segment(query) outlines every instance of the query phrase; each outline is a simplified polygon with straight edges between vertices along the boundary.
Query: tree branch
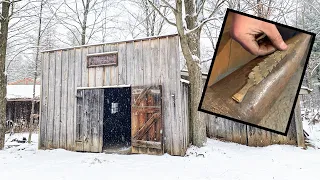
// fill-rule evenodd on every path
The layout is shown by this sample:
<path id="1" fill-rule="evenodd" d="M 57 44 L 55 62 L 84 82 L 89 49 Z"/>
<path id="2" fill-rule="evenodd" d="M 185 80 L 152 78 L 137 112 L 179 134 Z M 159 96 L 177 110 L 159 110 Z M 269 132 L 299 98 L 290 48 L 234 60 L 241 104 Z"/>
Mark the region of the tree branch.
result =
<path id="1" fill-rule="evenodd" d="M 148 0 L 149 4 L 154 8 L 163 19 L 165 19 L 165 21 L 171 25 L 176 26 L 177 26 L 175 23 L 171 22 L 168 18 L 164 16 L 160 10 L 149 0 Z M 174 14 L 176 13 L 175 11 Z"/>
<path id="2" fill-rule="evenodd" d="M 186 30 L 185 34 L 187 35 L 188 34 L 193 33 L 199 30 L 201 30 L 202 27 L 208 22 L 214 20 L 220 20 L 218 19 L 223 18 L 223 16 L 219 16 L 221 17 L 209 18 L 207 18 L 203 21 L 196 27 L 195 28 L 190 30 Z"/>
<path id="3" fill-rule="evenodd" d="M 167 6 L 175 13 L 178 11 L 173 7 L 166 1 L 164 0 L 160 0 Z M 151 2 L 149 0 L 147 1 Z"/>

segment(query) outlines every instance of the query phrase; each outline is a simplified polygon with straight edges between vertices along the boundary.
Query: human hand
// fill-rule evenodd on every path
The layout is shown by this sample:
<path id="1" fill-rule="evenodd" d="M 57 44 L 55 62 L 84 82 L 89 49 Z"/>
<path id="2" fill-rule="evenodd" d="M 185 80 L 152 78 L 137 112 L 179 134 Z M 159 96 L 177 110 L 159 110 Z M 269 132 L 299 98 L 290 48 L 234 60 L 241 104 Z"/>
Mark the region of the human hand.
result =
<path id="1" fill-rule="evenodd" d="M 287 45 L 283 40 L 279 32 L 274 24 L 269 23 L 239 14 L 234 14 L 231 30 L 231 37 L 235 40 L 242 45 L 242 47 L 251 53 L 258 56 L 265 55 L 269 54 L 273 52 L 277 49 L 282 50 L 287 50 Z M 267 35 L 271 42 L 272 43 L 264 43 L 258 44 L 257 39 L 258 36 L 263 34 L 263 33 Z"/>

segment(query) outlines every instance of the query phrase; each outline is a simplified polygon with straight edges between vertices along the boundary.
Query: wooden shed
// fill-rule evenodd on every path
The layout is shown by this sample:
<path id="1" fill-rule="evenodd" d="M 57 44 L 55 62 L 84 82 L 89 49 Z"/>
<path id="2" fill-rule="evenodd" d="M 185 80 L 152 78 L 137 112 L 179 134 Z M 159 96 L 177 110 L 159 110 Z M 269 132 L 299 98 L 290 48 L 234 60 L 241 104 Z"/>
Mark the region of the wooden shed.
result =
<path id="1" fill-rule="evenodd" d="M 188 97 L 188 87 L 186 82 L 181 81 L 179 50 L 179 37 L 175 35 L 162 36 L 123 41 L 50 50 L 42 52 L 41 57 L 42 61 L 40 112 L 40 125 L 39 148 L 44 149 L 61 148 L 73 151 L 94 152 L 102 152 L 109 149 L 122 148 L 128 148 L 133 153 L 158 154 L 168 153 L 172 155 L 184 155 L 189 144 Z"/>
<path id="2" fill-rule="evenodd" d="M 12 83 L 14 85 L 7 85 L 7 93 L 6 98 L 7 96 L 6 111 L 6 125 L 8 130 L 14 127 L 14 132 L 17 132 L 26 131 L 28 127 L 26 126 L 29 124 L 32 104 L 33 96 L 33 85 L 24 84 L 25 81 L 21 80 L 22 81 L 17 81 L 18 86 Z M 35 110 L 34 114 L 35 120 L 30 124 L 38 124 L 37 117 L 38 117 L 39 109 L 40 89 L 40 85 L 36 85 L 35 88 Z"/>

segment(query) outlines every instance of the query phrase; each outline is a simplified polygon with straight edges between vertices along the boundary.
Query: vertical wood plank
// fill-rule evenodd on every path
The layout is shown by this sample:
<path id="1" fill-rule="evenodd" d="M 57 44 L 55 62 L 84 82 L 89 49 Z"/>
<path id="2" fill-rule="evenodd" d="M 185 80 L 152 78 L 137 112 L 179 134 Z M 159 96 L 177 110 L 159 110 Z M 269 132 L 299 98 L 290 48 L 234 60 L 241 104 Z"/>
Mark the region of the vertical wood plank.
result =
<path id="1" fill-rule="evenodd" d="M 296 127 L 295 118 L 294 120 L 295 116 L 294 114 L 291 120 L 290 119 L 290 124 L 289 129 L 287 134 L 288 135 L 283 137 L 286 137 L 286 142 L 287 140 L 286 144 L 295 145 L 297 145 L 297 136 Z"/>
<path id="2" fill-rule="evenodd" d="M 119 71 L 119 66 L 110 66 L 110 71 L 111 85 L 118 85 L 119 83 L 118 77 Z M 111 44 L 110 47 L 110 51 L 118 51 L 118 43 L 113 43 L 115 44 Z"/>
<path id="3" fill-rule="evenodd" d="M 189 127 L 188 125 L 189 121 L 188 112 L 189 114 L 188 99 L 188 84 L 186 83 L 182 83 L 181 81 L 181 98 L 182 114 L 181 118 L 182 122 L 182 128 L 181 132 L 183 133 L 182 142 L 182 146 L 181 150 L 182 150 L 181 154 L 184 155 L 188 147 L 189 141 L 189 130 L 188 132 Z M 206 114 L 204 114 L 204 116 L 209 116 Z"/>
<path id="4" fill-rule="evenodd" d="M 240 144 L 247 145 L 247 138 L 246 125 L 236 122 L 233 122 L 233 130 L 232 135 L 233 133 L 233 137 L 232 141 Z"/>
<path id="5" fill-rule="evenodd" d="M 170 109 L 172 110 L 172 106 L 170 102 L 171 101 L 171 97 L 169 89 L 169 83 L 168 81 L 169 79 L 167 71 L 169 67 L 167 59 L 168 59 L 168 38 L 164 38 L 160 39 L 160 54 L 159 52 L 160 58 L 159 56 L 160 62 L 160 71 L 161 75 L 160 75 L 162 87 L 162 107 L 164 135 L 164 142 L 165 152 L 170 153 L 168 154 L 173 154 L 172 148 L 173 148 L 172 142 L 173 144 L 172 138 L 173 134 L 172 129 L 172 119 Z"/>
<path id="6" fill-rule="evenodd" d="M 103 128 L 104 112 L 104 89 L 101 89 L 99 92 L 99 112 L 98 110 L 99 118 L 98 122 L 99 124 L 99 147 L 98 152 L 102 152 L 103 144 Z"/>
<path id="7" fill-rule="evenodd" d="M 106 86 L 110 86 L 111 84 L 111 73 L 110 75 L 111 67 L 109 66 L 104 66 L 103 68 L 104 74 L 103 85 Z M 109 44 L 105 44 L 103 48 L 104 48 L 104 52 L 110 52 L 111 50 L 111 46 Z"/>
<path id="8" fill-rule="evenodd" d="M 103 140 L 103 115 L 104 95 L 104 90 L 102 89 L 97 91 L 98 95 L 97 93 L 98 98 L 97 105 L 98 105 L 97 110 L 97 121 L 95 125 L 96 127 L 95 126 L 96 129 L 94 133 L 93 145 L 96 147 L 95 152 L 102 152 Z M 96 74 L 95 85 L 96 87 L 103 86 L 104 80 L 104 67 L 97 67 L 95 68 Z M 101 45 L 96 47 L 96 52 L 99 53 L 104 52 L 103 45 Z"/>
<path id="9" fill-rule="evenodd" d="M 151 47 L 150 49 L 151 44 L 150 40 L 144 40 L 146 41 L 142 41 L 142 59 L 141 63 L 143 71 L 144 71 L 143 76 L 143 85 L 149 85 L 150 87 L 152 80 L 152 74 L 153 68 L 152 70 L 153 57 L 151 55 Z"/>
<path id="10" fill-rule="evenodd" d="M 89 104 L 88 106 L 89 98 L 88 91 L 84 91 L 83 108 L 82 123 L 81 121 L 82 126 L 83 142 L 84 147 L 83 150 L 87 152 L 91 151 L 90 150 L 90 140 L 91 140 L 89 132 L 90 131 L 89 111 Z M 87 47 L 82 47 L 82 87 L 88 87 L 89 85 L 89 77 L 88 72 L 89 74 L 89 70 L 87 67 L 87 56 L 89 48 Z"/>
<path id="11" fill-rule="evenodd" d="M 60 134 L 59 148 L 61 148 L 66 149 L 67 145 L 67 117 L 68 97 L 68 86 L 69 70 L 69 66 L 68 51 L 63 50 L 61 53 L 62 53 L 61 58 L 62 56 L 61 63 L 61 79 L 61 111 L 60 130 Z"/>
<path id="12" fill-rule="evenodd" d="M 181 91 L 183 90 L 180 85 L 181 77 L 180 57 L 179 42 L 179 38 L 178 36 L 174 36 L 173 38 L 172 36 L 172 43 L 171 41 L 173 48 L 171 49 L 175 52 L 173 52 L 173 57 L 172 61 L 174 62 L 175 78 L 175 81 L 174 85 L 176 88 L 177 99 L 175 100 L 177 105 L 176 106 L 176 110 L 178 115 L 178 119 L 176 120 L 179 128 L 179 132 L 181 132 L 179 136 L 180 144 L 179 148 L 179 153 L 178 155 L 184 156 L 186 152 L 187 148 L 187 147 L 183 142 L 183 141 L 188 135 L 188 134 L 184 129 L 185 120 L 186 121 L 188 121 L 188 119 L 182 119 L 182 114 L 183 112 L 181 111 L 182 107 L 181 101 L 182 97 Z"/>
<path id="13" fill-rule="evenodd" d="M 147 134 L 147 141 L 156 141 L 156 132 L 157 134 L 155 127 L 155 125 L 157 121 L 156 122 L 152 124 Z M 155 102 L 155 98 L 156 98 L 154 94 L 153 94 L 151 90 L 150 93 L 147 94 L 147 106 L 156 106 Z M 151 148 L 146 149 L 148 150 L 148 154 L 157 154 L 155 149 Z M 147 113 L 147 117 L 146 120 L 150 119 L 152 115 L 152 113 Z"/>
<path id="14" fill-rule="evenodd" d="M 143 85 L 144 77 L 143 65 L 142 50 L 142 41 L 135 41 L 134 44 L 134 56 L 133 61 L 134 59 L 134 64 L 133 66 L 135 67 L 134 70 L 133 84 L 136 86 L 140 86 Z"/>
<path id="15" fill-rule="evenodd" d="M 150 58 L 152 59 L 151 64 L 152 69 L 151 72 L 151 83 L 154 84 L 161 84 L 160 81 L 160 75 L 159 68 L 160 64 L 159 55 L 159 49 L 160 41 L 158 37 L 157 39 L 155 39 L 151 40 L 151 42 L 150 47 L 151 45 L 150 54 Z"/>
<path id="16" fill-rule="evenodd" d="M 225 120 L 225 124 L 226 130 L 225 128 L 226 133 L 224 134 L 226 134 L 225 139 L 227 141 L 232 141 L 233 135 L 233 126 L 234 122 L 229 120 Z"/>
<path id="17" fill-rule="evenodd" d="M 88 76 L 89 71 L 87 67 L 87 61 L 88 47 L 84 47 L 80 48 L 82 49 L 82 58 L 81 56 L 82 62 L 82 82 L 81 86 L 84 87 L 88 87 L 89 85 L 89 74 Z"/>
<path id="18" fill-rule="evenodd" d="M 55 148 L 59 148 L 60 138 L 60 134 L 61 116 L 61 82 L 62 72 L 61 61 L 62 51 L 56 51 L 56 59 L 55 57 L 56 64 L 55 69 L 56 67 L 55 79 L 55 100 L 54 107 L 55 105 L 54 119 L 54 123 L 53 121 L 54 126 L 53 128 L 54 132 L 53 141 L 53 147 Z"/>
<path id="19" fill-rule="evenodd" d="M 77 141 L 77 143 L 75 142 L 74 141 L 76 150 L 81 151 L 83 151 L 83 135 L 82 131 L 83 131 L 82 125 L 83 127 L 81 115 L 82 113 L 82 105 L 83 97 L 81 99 L 77 98 L 74 98 L 74 128 L 75 130 L 73 135 Z M 75 60 L 74 58 L 75 66 L 75 72 L 74 86 L 75 84 L 74 91 L 74 95 L 79 95 L 77 91 L 77 87 L 81 87 L 82 85 L 82 68 L 86 68 L 84 67 L 82 67 L 82 49 L 80 48 L 78 48 L 74 50 L 75 52 Z M 82 93 L 81 96 L 83 96 L 84 95 Z M 78 137 L 77 135 L 78 132 Z"/>
<path id="20" fill-rule="evenodd" d="M 135 88 L 133 88 L 135 87 L 131 88 L 131 100 L 132 104 L 131 109 L 131 140 L 132 142 L 133 138 L 138 131 L 139 130 L 138 117 L 138 112 L 134 111 L 133 110 L 132 106 L 135 105 L 135 100 L 137 99 L 138 95 L 138 94 Z M 139 148 L 136 148 L 132 146 L 132 153 L 139 153 Z"/>
<path id="21" fill-rule="evenodd" d="M 157 39 L 152 39 L 150 43 L 150 55 L 149 59 L 151 60 L 150 67 L 151 65 L 151 77 L 146 77 L 149 78 L 150 78 L 150 83 L 154 85 L 161 85 L 161 80 L 160 75 L 161 73 L 159 68 L 160 66 L 160 61 L 159 56 L 160 58 L 159 52 L 160 46 L 160 42 L 159 38 L 155 38 Z M 163 128 L 162 124 L 164 120 L 163 115 L 163 111 L 162 114 L 162 121 L 158 121 L 154 123 L 152 130 L 152 131 L 157 132 L 154 137 L 152 137 L 155 141 L 159 141 L 163 143 L 162 134 L 163 136 L 163 132 L 162 127 Z M 161 101 L 161 97 L 157 97 L 156 101 L 153 103 L 158 104 L 159 104 L 158 101 Z M 164 87 L 159 87 L 162 88 Z M 162 132 L 162 133 L 158 133 L 161 132 Z"/>
<path id="22" fill-rule="evenodd" d="M 88 70 L 88 87 L 95 87 L 96 85 L 96 69 L 98 68 L 92 67 L 91 68 L 87 68 Z M 92 46 L 88 48 L 88 54 L 92 54 L 96 53 L 96 51 L 95 46 Z"/>
<path id="23" fill-rule="evenodd" d="M 91 95 L 91 91 L 93 90 L 83 90 L 84 97 L 83 100 L 83 107 L 82 118 L 82 122 L 81 122 L 83 126 L 82 125 L 84 141 L 83 143 L 84 145 L 84 151 L 89 152 L 90 152 L 91 144 L 92 138 L 91 140 L 90 133 L 90 109 L 91 103 L 90 105 Z"/>
<path id="24" fill-rule="evenodd" d="M 299 95 L 297 99 L 296 105 L 294 111 L 294 117 L 296 128 L 297 145 L 300 147 L 306 148 L 305 141 L 303 132 L 303 128 L 301 116 L 300 100 L 300 96 L 302 95 Z"/>
<path id="25" fill-rule="evenodd" d="M 127 73 L 126 69 L 130 68 L 129 67 L 125 65 L 127 65 L 127 54 L 126 49 L 127 43 L 121 43 L 117 46 L 119 46 L 118 59 L 118 76 L 119 84 L 127 84 Z"/>
<path id="26" fill-rule="evenodd" d="M 49 57 L 49 53 L 48 52 L 46 53 L 42 53 L 42 58 L 41 65 L 42 63 L 41 70 L 41 93 L 40 98 L 41 96 L 40 107 L 40 127 L 39 142 L 38 147 L 39 149 L 43 149 L 47 148 L 46 145 L 47 137 L 47 133 L 46 128 L 48 121 L 48 103 L 49 79 L 49 61 L 50 61 Z"/>
<path id="27" fill-rule="evenodd" d="M 141 68 L 142 68 L 144 72 L 143 75 L 143 82 L 140 82 L 145 86 L 150 86 L 151 84 L 151 73 L 152 69 L 151 65 L 150 48 L 150 40 L 145 40 L 140 42 L 142 44 L 141 46 L 142 56 L 141 60 L 139 64 L 141 64 Z M 143 140 L 145 140 L 149 141 L 153 139 L 155 137 L 153 137 L 155 129 L 154 128 L 154 123 L 149 130 L 148 134 L 147 132 Z M 150 93 L 148 93 L 145 98 L 146 100 L 143 102 L 145 106 L 152 106 L 152 98 L 153 98 Z M 151 116 L 150 117 L 150 113 L 146 113 L 145 115 L 144 113 L 144 120 L 139 123 L 140 125 L 141 128 L 145 123 Z M 154 153 L 152 148 L 147 148 L 147 153 L 150 154 Z"/>
<path id="28" fill-rule="evenodd" d="M 95 83 L 96 87 L 98 87 L 103 86 L 103 82 L 104 72 L 103 73 L 104 68 L 102 67 L 96 67 L 95 70 Z M 102 53 L 103 51 L 103 46 L 101 45 L 96 47 L 96 52 L 98 53 Z"/>
<path id="29" fill-rule="evenodd" d="M 168 75 L 169 75 L 167 80 L 169 85 L 168 87 L 170 88 L 169 94 L 170 98 L 171 110 L 170 112 L 172 125 L 171 129 L 172 131 L 172 137 L 173 155 L 180 155 L 181 153 L 181 148 L 182 144 L 181 139 L 182 139 L 181 124 L 181 119 L 180 115 L 181 111 L 180 100 L 181 102 L 180 91 L 180 75 L 179 58 L 177 53 L 178 51 L 177 45 L 178 43 L 177 39 L 174 37 L 167 37 L 168 41 L 167 42 L 168 44 L 167 49 L 168 54 L 167 61 L 168 67 L 166 70 Z"/>
<path id="30" fill-rule="evenodd" d="M 247 125 L 248 137 L 248 146 L 252 146 L 256 147 L 257 145 L 257 138 L 256 134 L 257 132 L 257 128 Z"/>
<path id="31" fill-rule="evenodd" d="M 84 151 L 84 147 L 83 124 L 82 125 L 83 119 L 83 108 L 84 94 L 82 90 L 78 90 L 77 92 L 76 105 L 76 112 L 77 112 L 75 116 L 76 117 L 75 138 L 75 150 L 78 151 Z"/>
<path id="32" fill-rule="evenodd" d="M 141 129 L 144 125 L 147 120 L 147 115 L 144 111 L 138 113 L 138 126 L 139 128 L 137 129 Z M 146 95 L 143 96 L 145 97 L 143 97 L 141 102 L 139 102 L 141 103 L 136 105 L 140 106 L 147 106 Z M 145 148 L 139 148 L 139 153 L 146 154 L 147 154 L 147 149 Z M 147 135 L 144 135 L 141 139 L 146 141 L 148 137 L 146 136 L 149 134 L 145 134 Z"/>
<path id="33" fill-rule="evenodd" d="M 88 121 L 89 126 L 89 130 L 88 135 L 89 133 L 90 152 L 98 152 L 98 138 L 97 133 L 98 135 L 97 123 L 98 119 L 97 121 L 98 98 L 97 93 L 99 90 L 100 89 L 94 89 L 90 90 L 87 91 L 90 91 L 89 110 L 89 123 Z"/>
<path id="34" fill-rule="evenodd" d="M 144 59 L 144 54 L 145 50 L 143 48 L 143 43 L 144 41 L 140 40 L 142 41 L 137 41 L 137 43 L 135 43 L 136 47 L 137 67 L 137 78 L 135 82 L 137 82 L 137 85 L 142 86 L 144 85 L 145 79 L 145 73 L 146 75 L 145 68 L 146 59 Z M 140 128 L 144 125 L 147 120 L 147 114 L 143 112 L 144 113 L 140 113 L 139 122 L 139 128 Z M 142 102 L 139 104 L 142 106 L 146 106 L 147 104 L 147 95 L 145 95 Z M 147 154 L 148 153 L 148 149 L 146 148 L 139 148 L 139 153 Z M 141 139 L 143 140 L 147 140 L 148 138 L 148 133 L 146 133 L 146 135 Z"/>
<path id="35" fill-rule="evenodd" d="M 48 90 L 49 88 L 48 101 L 48 120 L 46 130 L 47 139 L 46 140 L 46 147 L 49 149 L 53 148 L 53 140 L 54 130 L 53 132 L 54 126 L 54 121 L 55 103 L 55 71 L 56 67 L 55 62 L 55 54 L 54 52 L 50 52 L 49 66 L 49 85 Z"/>
<path id="36" fill-rule="evenodd" d="M 128 43 L 126 43 L 126 66 L 127 74 L 126 78 L 127 80 L 127 84 L 131 84 L 136 85 L 134 84 L 133 84 L 133 80 L 134 70 L 135 66 L 134 68 L 134 43 L 132 42 Z"/>
<path id="37" fill-rule="evenodd" d="M 74 138 L 75 124 L 74 120 L 75 106 L 75 99 L 76 101 L 75 94 L 75 68 L 76 70 L 75 63 L 75 49 L 73 49 L 68 51 L 68 72 L 69 70 L 68 79 L 67 98 L 67 133 L 67 147 L 65 147 L 69 150 L 74 150 L 75 136 Z"/>

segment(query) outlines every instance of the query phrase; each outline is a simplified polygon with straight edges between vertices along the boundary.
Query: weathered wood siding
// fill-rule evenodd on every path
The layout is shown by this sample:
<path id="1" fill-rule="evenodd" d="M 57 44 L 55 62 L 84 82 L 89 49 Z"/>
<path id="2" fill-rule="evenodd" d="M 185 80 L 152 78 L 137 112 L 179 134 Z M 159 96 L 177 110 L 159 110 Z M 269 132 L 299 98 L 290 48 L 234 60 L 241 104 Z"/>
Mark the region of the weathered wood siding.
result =
<path id="1" fill-rule="evenodd" d="M 13 123 L 17 123 L 16 124 L 14 128 L 14 132 L 24 132 L 28 130 L 28 124 L 30 120 L 31 108 L 32 101 L 16 101 L 8 100 L 6 106 L 6 121 L 8 122 L 6 125 L 6 130 L 10 130 L 12 127 Z M 35 110 L 34 114 L 39 114 L 39 102 L 36 102 L 35 105 Z M 33 124 L 37 124 L 37 117 L 36 120 L 34 122 L 30 122 Z"/>
<path id="2" fill-rule="evenodd" d="M 189 84 L 185 82 L 181 82 L 180 84 L 181 88 L 181 98 L 182 104 L 181 102 L 182 121 L 180 129 L 181 132 L 186 135 L 181 139 L 182 146 L 181 147 L 181 152 L 185 153 L 190 143 L 190 126 L 189 121 L 190 123 L 189 116 L 190 111 L 189 108 L 190 101 L 189 96 L 190 98 L 189 91 L 190 93 L 189 88 L 190 88 Z M 184 155 L 186 154 L 182 154 L 180 155 Z"/>
<path id="3" fill-rule="evenodd" d="M 212 115 L 206 115 L 207 131 L 207 136 L 210 138 L 215 138 L 246 145 L 251 146 L 265 146 L 273 144 L 284 144 L 297 145 L 297 134 L 294 117 L 291 119 L 289 129 L 287 136 L 285 136 L 274 133 L 247 125 L 219 117 L 216 117 Z"/>
<path id="4" fill-rule="evenodd" d="M 187 138 L 187 132 L 182 129 L 186 124 L 187 119 L 183 118 L 186 115 L 181 111 L 182 99 L 180 82 L 179 43 L 177 35 L 120 42 L 88 46 L 82 46 L 58 50 L 47 51 L 42 53 L 42 67 L 41 110 L 41 116 L 39 144 L 39 148 L 64 148 L 70 150 L 75 150 L 76 123 L 76 91 L 77 87 L 95 87 L 117 85 L 129 84 L 133 86 L 156 85 L 162 85 L 162 100 L 164 128 L 164 151 L 173 155 L 181 155 L 186 148 L 185 142 L 182 140 Z M 118 66 L 108 66 L 92 68 L 87 68 L 87 54 L 118 51 Z"/>

